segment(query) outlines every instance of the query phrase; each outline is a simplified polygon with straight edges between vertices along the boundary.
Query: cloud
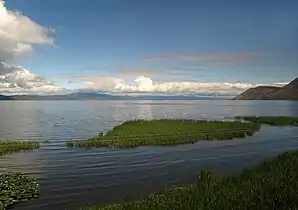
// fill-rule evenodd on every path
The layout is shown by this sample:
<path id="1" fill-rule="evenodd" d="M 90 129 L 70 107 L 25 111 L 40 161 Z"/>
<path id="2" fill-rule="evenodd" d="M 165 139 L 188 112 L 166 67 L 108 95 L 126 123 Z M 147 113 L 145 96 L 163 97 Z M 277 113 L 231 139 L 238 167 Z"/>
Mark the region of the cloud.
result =
<path id="1" fill-rule="evenodd" d="M 282 87 L 290 83 L 292 81 L 287 81 L 289 82 L 278 82 L 273 84 L 273 86 L 280 87 Z"/>
<path id="2" fill-rule="evenodd" d="M 54 31 L 53 29 L 44 27 L 36 23 L 29 18 L 23 15 L 17 11 L 10 11 L 5 8 L 4 1 L 0 1 L 0 61 L 10 61 L 21 58 L 29 53 L 33 52 L 34 45 L 49 44 L 51 45 L 54 44 L 54 39 L 50 36 Z"/>
<path id="3" fill-rule="evenodd" d="M 179 82 L 163 82 L 159 83 L 155 82 L 149 77 L 141 76 L 137 77 L 133 82 L 128 82 L 122 79 L 116 77 L 98 76 L 78 76 L 77 79 L 85 82 L 85 89 L 96 91 L 118 93 L 155 93 L 178 94 L 193 94 L 206 93 L 229 94 L 238 94 L 245 90 L 259 85 L 252 84 L 248 83 L 217 83 L 215 82 L 211 83 L 183 81 Z"/>
<path id="4" fill-rule="evenodd" d="M 157 57 L 150 57 L 137 59 L 142 62 L 163 62 L 180 61 L 197 62 L 203 66 L 211 67 L 216 66 L 225 66 L 244 65 L 248 65 L 253 63 L 257 61 L 262 55 L 261 53 L 243 52 L 222 52 L 218 53 L 212 53 L 190 54 L 173 54 Z"/>
<path id="5" fill-rule="evenodd" d="M 58 87 L 52 82 L 46 80 L 30 72 L 30 71 L 19 66 L 13 66 L 3 62 L 0 62 L 0 93 L 12 94 L 12 93 L 16 94 L 27 93 L 51 93 L 60 91 L 62 90 Z"/>
<path id="6" fill-rule="evenodd" d="M 108 72 L 111 74 L 109 75 L 114 75 L 125 74 L 122 76 L 129 76 L 137 74 L 140 75 L 140 74 L 147 75 L 147 76 L 166 71 L 168 71 L 169 70 L 165 68 L 161 68 L 143 67 L 125 67 L 113 68 L 109 67 L 105 68 L 96 68 L 92 67 L 94 68 L 83 68 L 80 70 L 89 71 Z"/>
<path id="7" fill-rule="evenodd" d="M 5 94 L 42 93 L 50 93 L 62 90 L 51 82 L 44 79 L 19 66 L 10 65 L 6 62 L 14 62 L 33 52 L 35 45 L 54 45 L 54 39 L 50 36 L 54 31 L 50 28 L 43 27 L 24 15 L 17 11 L 10 11 L 5 8 L 4 1 L 0 0 L 0 93 Z"/>
<path id="8" fill-rule="evenodd" d="M 171 66 L 167 67 L 132 67 L 106 68 L 99 68 L 93 67 L 85 68 L 81 68 L 82 71 L 95 71 L 105 73 L 109 72 L 109 75 L 117 77 L 126 78 L 136 77 L 140 75 L 151 77 L 158 76 L 158 77 L 163 76 L 163 75 L 168 77 L 171 76 L 171 77 L 176 76 L 182 76 L 193 75 L 199 73 L 203 71 L 203 69 L 198 67 L 192 66 Z"/>
<path id="9" fill-rule="evenodd" d="M 123 83 L 123 79 L 111 76 L 92 76 L 76 75 L 72 75 L 71 78 L 72 83 L 77 82 L 83 81 L 85 86 L 85 89 L 88 89 L 101 90 L 109 92 L 113 92 L 116 85 L 120 83 Z"/>
<path id="10" fill-rule="evenodd" d="M 249 65 L 255 63 L 264 55 L 260 53 L 242 52 L 235 53 L 231 52 L 220 52 L 218 53 L 212 53 L 190 54 L 173 54 L 157 57 L 141 58 L 137 60 L 142 62 L 138 64 L 140 66 L 128 67 L 88 67 L 82 68 L 79 70 L 88 71 L 96 71 L 100 72 L 104 74 L 109 73 L 109 75 L 117 76 L 123 78 L 131 76 L 135 77 L 141 75 L 149 77 L 160 76 L 174 76 L 178 75 L 182 76 L 193 75 L 199 75 L 205 70 L 205 67 L 220 67 L 240 65 Z M 181 62 L 183 63 L 176 63 Z M 184 63 L 189 62 L 191 63 Z"/>

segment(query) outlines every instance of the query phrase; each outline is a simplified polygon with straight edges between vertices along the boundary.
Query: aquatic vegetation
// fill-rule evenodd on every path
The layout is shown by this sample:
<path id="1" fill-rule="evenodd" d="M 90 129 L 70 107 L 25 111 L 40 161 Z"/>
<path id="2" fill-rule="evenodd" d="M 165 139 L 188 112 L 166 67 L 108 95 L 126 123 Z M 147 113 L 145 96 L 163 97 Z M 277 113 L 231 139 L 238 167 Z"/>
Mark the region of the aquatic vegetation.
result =
<path id="1" fill-rule="evenodd" d="M 39 148 L 40 145 L 39 142 L 31 141 L 18 141 L 10 140 L 6 140 L 4 141 L 0 141 L 0 156 L 7 154 L 12 153 L 23 151 L 27 151 Z"/>
<path id="2" fill-rule="evenodd" d="M 283 125 L 298 126 L 298 117 L 280 116 L 238 116 L 234 118 L 236 119 L 248 121 L 254 123 L 272 125 Z"/>
<path id="3" fill-rule="evenodd" d="M 20 173 L 10 173 L 6 174 L 0 174 L 0 210 L 3 210 L 17 203 L 24 202 L 32 198 L 37 198 L 39 193 L 38 189 L 38 185 L 34 178 L 25 176 Z M 11 141 L 0 141 L 0 156 L 7 154 L 23 151 L 26 151 L 36 149 L 40 146 L 39 142 L 31 141 L 15 141 L 9 140 Z"/>
<path id="4" fill-rule="evenodd" d="M 207 210 L 220 210 L 224 209 L 229 210 L 256 209 L 296 209 L 298 205 L 298 150 L 293 152 L 288 152 L 275 158 L 269 159 L 258 165 L 245 170 L 239 176 L 220 177 L 211 172 L 203 170 L 199 172 L 197 184 L 167 190 L 162 194 L 153 194 L 143 200 L 105 206 L 94 206 L 82 208 L 80 210 L 169 210 L 173 209 L 178 210 L 196 210 L 200 209 Z"/>
<path id="5" fill-rule="evenodd" d="M 82 147 L 86 148 L 99 147 L 132 147 L 150 145 L 163 146 L 183 144 L 191 144 L 201 140 L 226 140 L 236 138 L 242 138 L 259 130 L 260 126 L 257 124 L 249 123 L 221 121 L 209 121 L 187 120 L 169 120 L 163 119 L 161 120 L 150 120 L 152 121 L 142 120 L 128 121 L 115 127 L 110 131 L 104 135 L 102 133 L 99 135 L 90 139 L 81 141 L 69 141 L 65 144 L 69 147 Z"/>
<path id="6" fill-rule="evenodd" d="M 39 188 L 35 178 L 26 176 L 20 173 L 8 173 L 6 174 L 0 174 L 0 210 L 3 210 L 9 208 L 15 204 L 22 202 L 28 201 L 30 199 L 37 198 L 39 195 Z"/>
<path id="7" fill-rule="evenodd" d="M 67 141 L 66 143 L 67 147 L 74 147 L 75 145 L 74 141 Z"/>

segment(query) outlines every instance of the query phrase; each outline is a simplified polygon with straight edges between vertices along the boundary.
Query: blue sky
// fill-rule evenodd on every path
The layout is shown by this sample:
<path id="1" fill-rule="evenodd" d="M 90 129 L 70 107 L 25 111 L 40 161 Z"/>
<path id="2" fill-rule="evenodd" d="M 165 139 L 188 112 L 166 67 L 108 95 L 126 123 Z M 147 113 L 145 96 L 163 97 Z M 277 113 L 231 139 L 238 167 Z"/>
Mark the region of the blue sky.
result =
<path id="1" fill-rule="evenodd" d="M 11 0 L 6 2 L 6 10 L 17 10 L 39 25 L 55 29 L 55 33 L 50 35 L 55 41 L 55 45 L 34 45 L 34 52 L 24 59 L 13 62 L 28 69 L 33 73 L 46 79 L 55 81 L 56 85 L 67 88 L 78 88 L 85 87 L 86 83 L 95 85 L 99 89 L 104 86 L 94 83 L 103 83 L 111 80 L 112 86 L 120 82 L 122 87 L 127 86 L 131 87 L 137 77 L 142 76 L 149 78 L 155 83 L 161 84 L 172 82 L 221 83 L 270 84 L 278 82 L 287 82 L 298 76 L 298 1 L 272 0 L 229 0 L 225 1 L 175 0 L 153 0 L 149 1 L 141 0 L 90 0 L 86 1 L 78 0 L 69 1 L 53 0 L 49 1 L 33 0 Z M 106 84 L 103 89 L 107 87 L 111 88 L 110 84 Z"/>

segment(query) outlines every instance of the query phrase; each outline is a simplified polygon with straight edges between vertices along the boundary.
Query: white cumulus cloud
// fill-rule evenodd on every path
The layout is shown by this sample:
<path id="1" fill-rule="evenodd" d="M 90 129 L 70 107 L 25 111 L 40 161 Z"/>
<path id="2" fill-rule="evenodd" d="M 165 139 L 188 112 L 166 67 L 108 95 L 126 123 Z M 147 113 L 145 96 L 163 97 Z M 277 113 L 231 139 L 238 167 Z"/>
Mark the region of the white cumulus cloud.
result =
<path id="1" fill-rule="evenodd" d="M 23 93 L 48 93 L 57 91 L 59 88 L 52 83 L 32 73 L 28 70 L 18 66 L 9 65 L 7 62 L 16 62 L 33 51 L 35 45 L 41 45 L 45 44 L 50 45 L 54 44 L 54 40 L 51 35 L 53 31 L 51 28 L 44 27 L 38 24 L 26 16 L 17 11 L 11 11 L 6 9 L 4 1 L 0 0 L 0 93 L 14 94 Z"/>
<path id="2" fill-rule="evenodd" d="M 0 60 L 5 61 L 9 61 L 17 59 L 24 56 L 33 51 L 34 45 L 39 44 L 54 44 L 54 39 L 50 36 L 54 29 L 44 27 L 38 24 L 29 18 L 23 15 L 17 11 L 10 11 L 5 8 L 5 2 L 0 0 Z"/>
<path id="3" fill-rule="evenodd" d="M 13 94 L 39 93 L 50 93 L 59 91 L 60 89 L 51 82 L 44 79 L 19 66 L 14 66 L 7 64 L 3 62 L 0 62 L 0 93 Z"/>
<path id="4" fill-rule="evenodd" d="M 183 81 L 181 82 L 164 82 L 158 83 L 153 81 L 151 78 L 142 76 L 137 77 L 133 82 L 128 82 L 122 79 L 113 77 L 89 76 L 87 77 L 85 76 L 80 79 L 86 83 L 86 89 L 90 90 L 107 92 L 122 93 L 154 93 L 177 94 L 198 94 L 202 93 L 231 94 L 238 94 L 247 89 L 258 85 L 247 83 L 217 83 L 215 82 L 211 83 Z"/>

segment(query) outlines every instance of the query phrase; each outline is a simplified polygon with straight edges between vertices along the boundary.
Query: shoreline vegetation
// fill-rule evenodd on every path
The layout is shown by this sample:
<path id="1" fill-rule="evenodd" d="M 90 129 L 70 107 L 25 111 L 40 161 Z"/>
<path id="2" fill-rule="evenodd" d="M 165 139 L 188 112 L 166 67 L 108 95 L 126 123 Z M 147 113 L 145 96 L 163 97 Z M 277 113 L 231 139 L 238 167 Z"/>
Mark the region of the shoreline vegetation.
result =
<path id="1" fill-rule="evenodd" d="M 32 150 L 37 149 L 40 147 L 40 143 L 35 141 L 28 141 L 10 140 L 6 140 L 4 141 L 0 141 L 0 156 L 7 154 L 15 153 L 24 151 L 28 151 Z"/>
<path id="2" fill-rule="evenodd" d="M 83 148 L 110 147 L 115 147 L 122 148 L 142 146 L 167 146 L 183 144 L 192 144 L 200 140 L 227 140 L 235 138 L 243 138 L 246 136 L 250 136 L 260 129 L 260 125 L 248 122 L 232 121 L 216 121 L 194 120 L 173 119 L 175 120 L 160 119 L 162 120 L 137 120 L 125 122 L 115 127 L 104 135 L 101 132 L 98 136 L 85 140 L 69 141 L 66 143 L 67 147 Z"/>
<path id="3" fill-rule="evenodd" d="M 272 125 L 279 126 L 279 125 L 282 126 L 282 125 L 287 126 L 298 126 L 298 117 L 277 116 L 276 116 L 238 116 L 234 119 L 248 121 L 253 123 L 262 124 Z"/>
<path id="4" fill-rule="evenodd" d="M 0 174 L 0 210 L 10 209 L 15 204 L 28 201 L 29 199 L 38 198 L 39 194 L 39 186 L 36 182 L 36 179 L 32 177 L 26 176 L 25 176 L 21 173 L 9 173 L 5 174 Z"/>
<path id="5" fill-rule="evenodd" d="M 116 210 L 153 209 L 157 210 L 172 209 L 205 209 L 253 209 L 259 207 L 263 209 L 276 209 L 283 208 L 292 209 L 298 206 L 298 161 L 298 149 L 294 152 L 288 152 L 273 159 L 266 160 L 260 165 L 247 169 L 238 176 L 224 177 L 220 177 L 213 173 L 203 170 L 199 172 L 197 184 L 166 190 L 163 195 L 159 194 L 153 194 L 143 200 L 101 207 L 97 206 L 91 207 L 81 208 L 87 210 Z M 201 140 L 225 140 L 250 136 L 260 130 L 262 124 L 277 126 L 277 125 L 288 126 L 298 126 L 298 117 L 292 117 L 278 116 L 274 117 L 254 116 L 236 116 L 234 121 L 178 120 L 180 119 L 168 120 L 164 119 L 158 120 L 138 120 L 125 122 L 115 127 L 105 134 L 101 133 L 97 136 L 84 141 L 71 141 L 67 142 L 67 147 L 81 147 L 85 148 L 102 147 L 117 147 L 121 148 L 143 146 L 167 146 L 183 144 L 191 144 Z M 0 174 L 0 210 L 10 208 L 17 203 L 24 202 L 39 196 L 39 186 L 36 182 L 35 178 L 24 175 L 20 173 L 8 173 L 4 174 Z M 0 156 L 7 154 L 37 149 L 41 146 L 39 142 L 33 141 L 6 140 L 0 142 Z"/>
<path id="6" fill-rule="evenodd" d="M 11 207 L 15 204 L 28 201 L 29 199 L 38 198 L 39 194 L 39 186 L 36 182 L 36 179 L 32 177 L 26 176 L 21 173 L 16 173 L 8 172 L 10 173 L 0 174 L 0 210 L 4 210 Z M 40 142 L 30 141 L 6 140 L 4 141 L 0 141 L 0 156 L 8 154 L 21 152 L 33 150 L 39 148 Z"/>
<path id="7" fill-rule="evenodd" d="M 220 210 L 224 209 L 229 210 L 256 209 L 296 209 L 298 205 L 298 150 L 291 152 L 287 152 L 274 158 L 267 159 L 259 165 L 245 169 L 239 176 L 220 177 L 210 171 L 201 170 L 198 175 L 198 180 L 196 184 L 182 187 L 178 187 L 167 190 L 162 194 L 151 194 L 149 197 L 142 200 L 104 206 L 93 206 L 80 208 L 83 210 L 168 210 L 172 209 L 179 210 L 195 210 L 199 209 L 210 210 Z"/>

